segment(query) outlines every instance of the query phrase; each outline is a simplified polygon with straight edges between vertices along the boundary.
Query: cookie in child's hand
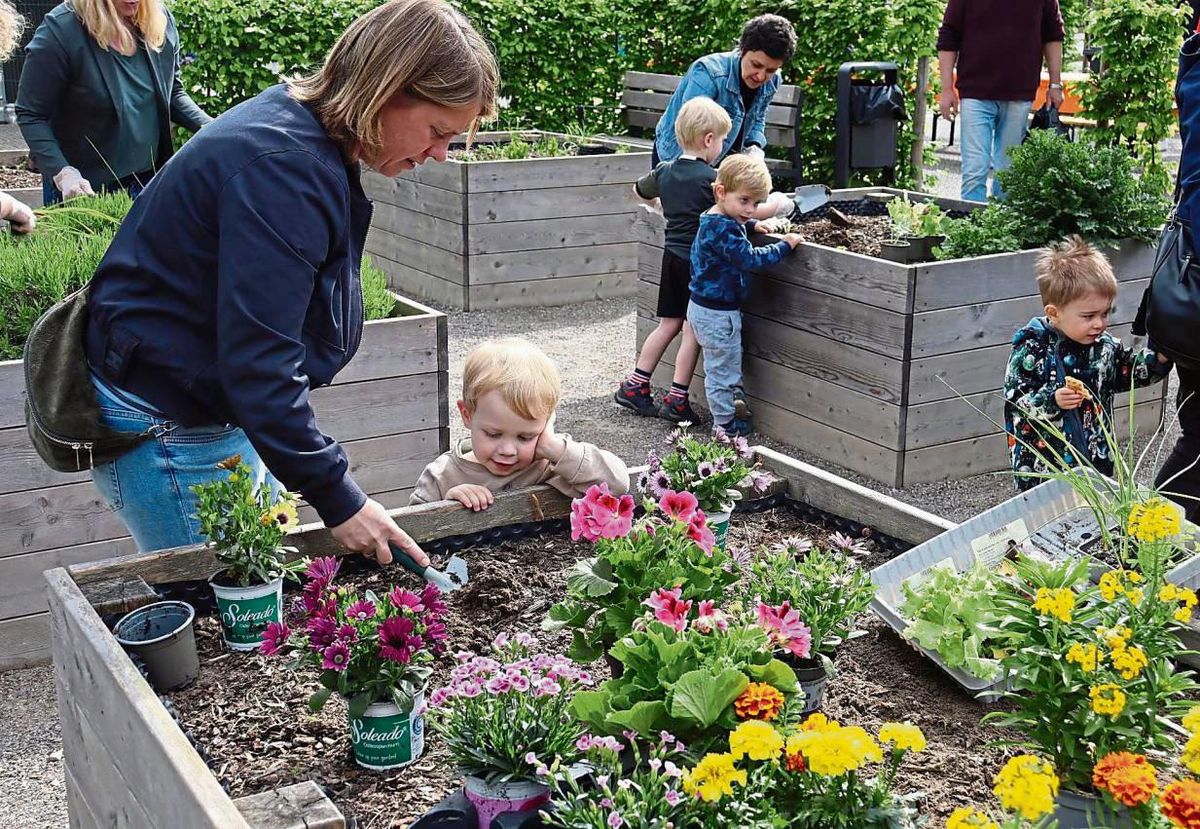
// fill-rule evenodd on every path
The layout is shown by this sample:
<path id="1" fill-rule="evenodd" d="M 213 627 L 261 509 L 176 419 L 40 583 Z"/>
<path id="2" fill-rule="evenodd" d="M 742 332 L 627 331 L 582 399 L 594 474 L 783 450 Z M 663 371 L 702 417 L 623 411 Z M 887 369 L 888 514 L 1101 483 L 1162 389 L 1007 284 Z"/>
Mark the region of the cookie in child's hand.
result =
<path id="1" fill-rule="evenodd" d="M 1082 381 L 1075 377 L 1066 377 L 1065 384 L 1067 388 L 1081 395 L 1086 400 L 1091 400 L 1092 396 L 1090 391 Z"/>

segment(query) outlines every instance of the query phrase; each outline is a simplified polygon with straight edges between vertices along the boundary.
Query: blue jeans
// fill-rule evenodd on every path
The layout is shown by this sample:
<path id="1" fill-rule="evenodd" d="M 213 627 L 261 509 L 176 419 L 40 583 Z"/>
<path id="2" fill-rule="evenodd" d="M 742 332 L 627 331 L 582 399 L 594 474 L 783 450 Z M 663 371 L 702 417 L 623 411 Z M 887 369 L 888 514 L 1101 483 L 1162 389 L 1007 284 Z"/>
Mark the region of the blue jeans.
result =
<path id="1" fill-rule="evenodd" d="M 126 391 L 108 385 L 92 374 L 104 423 L 117 430 L 144 433 L 151 430 L 156 436 L 111 462 L 96 466 L 91 473 L 96 487 L 128 529 L 141 552 L 145 552 L 204 542 L 196 515 L 197 498 L 189 487 L 226 474 L 215 469 L 217 462 L 238 453 L 254 472 L 257 482 L 266 480 L 279 489 L 241 428 L 227 425 L 184 428 L 172 421 L 146 401 Z"/>
<path id="2" fill-rule="evenodd" d="M 1025 137 L 1032 101 L 1000 101 L 963 98 L 960 102 L 959 125 L 961 136 L 961 197 L 966 200 L 986 201 L 989 167 L 994 174 L 1008 168 L 1011 160 L 1007 153 L 1008 149 L 1021 143 Z M 1005 197 L 997 176 L 993 176 L 991 195 L 999 199 Z"/>
<path id="3" fill-rule="evenodd" d="M 126 185 L 119 182 L 112 182 L 97 189 L 97 193 L 106 192 L 115 192 L 123 190 L 129 194 L 132 199 L 136 199 L 145 187 L 146 181 L 135 180 L 131 179 Z M 44 205 L 53 205 L 62 201 L 62 194 L 54 184 L 50 176 L 43 174 L 42 178 L 43 200 Z"/>
<path id="4" fill-rule="evenodd" d="M 742 317 L 740 310 L 719 310 L 706 308 L 690 301 L 687 310 L 687 318 L 702 350 L 705 376 L 705 393 L 714 424 L 724 426 L 734 418 L 734 400 L 745 396 L 742 387 Z"/>

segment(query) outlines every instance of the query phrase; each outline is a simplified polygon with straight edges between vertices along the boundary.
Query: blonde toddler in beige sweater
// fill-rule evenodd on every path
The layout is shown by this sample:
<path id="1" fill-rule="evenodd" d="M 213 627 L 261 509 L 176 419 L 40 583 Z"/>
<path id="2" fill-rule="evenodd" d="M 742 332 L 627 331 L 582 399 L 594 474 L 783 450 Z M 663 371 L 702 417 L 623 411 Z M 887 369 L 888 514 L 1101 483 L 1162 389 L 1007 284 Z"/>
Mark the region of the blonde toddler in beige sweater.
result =
<path id="1" fill-rule="evenodd" d="M 592 484 L 607 483 L 610 491 L 620 495 L 628 489 L 628 470 L 619 457 L 590 444 L 576 441 L 554 430 L 554 415 L 561 393 L 561 382 L 556 367 L 538 347 L 520 337 L 486 341 L 471 351 L 464 367 L 463 398 L 456 403 L 470 437 L 425 467 L 410 498 L 410 504 L 450 499 L 478 512 L 491 505 L 497 492 L 546 483 L 570 497 L 582 496 Z"/>

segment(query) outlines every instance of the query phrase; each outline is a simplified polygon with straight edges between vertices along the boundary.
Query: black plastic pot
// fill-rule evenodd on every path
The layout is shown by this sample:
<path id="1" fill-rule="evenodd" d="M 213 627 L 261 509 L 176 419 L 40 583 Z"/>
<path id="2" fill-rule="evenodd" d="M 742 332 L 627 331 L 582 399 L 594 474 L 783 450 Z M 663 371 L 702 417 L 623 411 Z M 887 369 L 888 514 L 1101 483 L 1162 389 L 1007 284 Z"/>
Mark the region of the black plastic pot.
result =
<path id="1" fill-rule="evenodd" d="M 122 617 L 114 628 L 115 637 L 124 648 L 142 660 L 152 685 L 161 693 L 188 686 L 199 674 L 199 662 L 194 637 L 193 623 L 196 614 L 190 604 L 179 601 L 163 601 L 144 606 Z"/>
<path id="2" fill-rule="evenodd" d="M 601 144 L 592 144 L 583 144 L 578 146 L 577 155 L 582 156 L 607 155 L 616 153 L 615 148 Z"/>
<path id="3" fill-rule="evenodd" d="M 801 688 L 805 695 L 804 703 L 801 713 L 806 714 L 820 709 L 825 690 L 829 678 L 823 661 L 819 658 L 799 658 L 786 653 L 783 659 L 794 671 Z"/>
<path id="4" fill-rule="evenodd" d="M 909 241 L 886 241 L 881 243 L 880 258 L 898 263 L 905 264 L 910 262 L 913 255 L 912 246 Z"/>
<path id="5" fill-rule="evenodd" d="M 913 258 L 909 261 L 916 262 L 924 262 L 933 261 L 935 257 L 933 249 L 944 242 L 946 237 L 943 235 L 931 235 L 933 236 L 909 237 L 908 240 Z"/>

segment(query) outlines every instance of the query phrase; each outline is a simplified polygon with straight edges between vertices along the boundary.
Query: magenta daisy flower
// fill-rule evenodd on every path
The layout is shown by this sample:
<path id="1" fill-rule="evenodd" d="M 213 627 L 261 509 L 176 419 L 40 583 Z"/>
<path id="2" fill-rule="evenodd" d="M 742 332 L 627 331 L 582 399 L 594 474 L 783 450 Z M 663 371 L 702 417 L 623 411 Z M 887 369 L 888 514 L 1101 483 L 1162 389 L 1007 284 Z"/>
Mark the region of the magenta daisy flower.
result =
<path id="1" fill-rule="evenodd" d="M 336 575 L 340 566 L 340 559 L 331 556 L 312 559 L 305 571 L 305 575 L 312 580 L 323 585 L 328 585 Z"/>
<path id="2" fill-rule="evenodd" d="M 259 651 L 266 656 L 278 655 L 286 645 L 291 632 L 286 624 L 271 622 L 261 634 L 262 643 Z"/>
<path id="3" fill-rule="evenodd" d="M 322 668 L 328 670 L 342 671 L 346 669 L 350 656 L 349 648 L 345 642 L 339 641 L 326 648 L 323 653 L 323 657 Z"/>
<path id="4" fill-rule="evenodd" d="M 412 620 L 406 617 L 394 617 L 385 620 L 379 627 L 378 631 L 379 639 L 379 654 L 381 658 L 392 661 L 404 663 L 410 662 L 412 657 L 412 636 L 414 629 L 414 624 Z"/>
<path id="5" fill-rule="evenodd" d="M 376 614 L 377 610 L 374 604 L 370 601 L 365 599 L 356 602 L 349 607 L 346 612 L 347 617 L 353 621 L 365 621 L 373 618 Z"/>

